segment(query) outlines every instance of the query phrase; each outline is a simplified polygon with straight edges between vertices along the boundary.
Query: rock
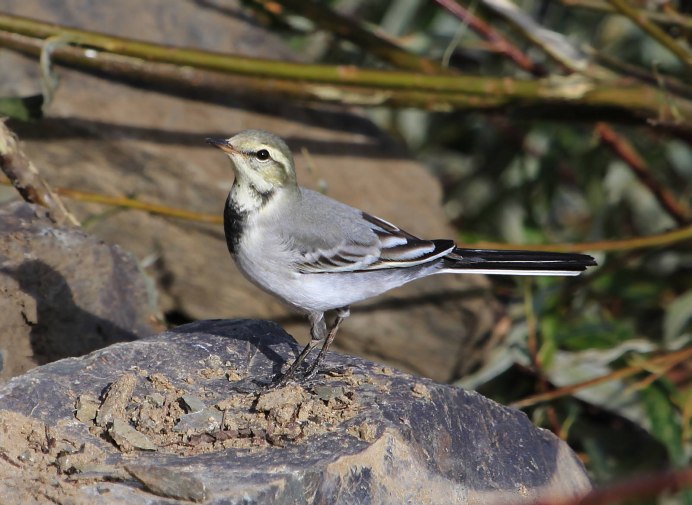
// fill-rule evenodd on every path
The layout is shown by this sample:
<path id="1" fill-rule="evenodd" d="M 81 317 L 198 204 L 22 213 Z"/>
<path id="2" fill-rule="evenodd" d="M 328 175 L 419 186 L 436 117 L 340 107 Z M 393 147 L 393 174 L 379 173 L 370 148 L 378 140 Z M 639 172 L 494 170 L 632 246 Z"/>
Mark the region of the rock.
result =
<path id="1" fill-rule="evenodd" d="M 183 415 L 173 428 L 174 432 L 188 433 L 214 431 L 220 428 L 223 421 L 223 417 L 222 412 L 214 408 L 210 408 Z"/>
<path id="2" fill-rule="evenodd" d="M 0 379 L 20 374 L 34 366 L 70 356 L 82 355 L 115 342 L 132 340 L 153 333 L 152 316 L 155 312 L 146 281 L 134 258 L 119 247 L 107 244 L 79 229 L 57 227 L 44 216 L 42 208 L 22 203 L 0 206 L 0 315 L 0 353 L 3 357 Z"/>
<path id="3" fill-rule="evenodd" d="M 566 444 L 548 432 L 534 427 L 523 413 L 497 404 L 477 394 L 412 376 L 359 358 L 328 352 L 325 372 L 305 384 L 292 384 L 277 390 L 263 391 L 260 386 L 278 372 L 285 361 L 296 356 L 300 346 L 273 323 L 249 320 L 195 322 L 147 339 L 117 344 L 83 357 L 66 359 L 37 368 L 0 386 L 0 455 L 0 494 L 8 505 L 44 500 L 47 495 L 55 502 L 88 502 L 97 498 L 99 503 L 183 503 L 188 499 L 211 504 L 294 503 L 528 503 L 538 498 L 573 497 L 591 490 L 584 468 Z M 131 380 L 135 381 L 124 410 L 111 409 L 114 421 L 143 436 L 150 443 L 144 451 L 114 443 L 92 418 L 80 421 L 75 415 L 76 398 L 102 397 L 107 388 L 130 391 Z M 183 396 L 199 398 L 221 417 L 216 426 L 200 425 L 180 434 L 174 428 L 185 412 L 181 406 Z M 213 355 L 230 364 L 241 377 L 236 381 L 200 373 Z M 85 455 L 64 457 L 84 447 Z M 154 394 L 163 398 L 159 403 L 150 400 Z"/>
<path id="4" fill-rule="evenodd" d="M 205 410 L 206 406 L 202 400 L 194 396 L 190 395 L 184 395 L 181 399 L 184 405 L 183 405 L 187 413 L 191 413 L 200 411 Z"/>
<path id="5" fill-rule="evenodd" d="M 105 397 L 99 409 L 95 420 L 97 425 L 102 427 L 106 427 L 111 424 L 117 419 L 122 419 L 126 418 L 126 410 L 132 399 L 132 395 L 137 382 L 137 378 L 132 372 L 121 376 L 114 382 L 109 385 L 107 390 L 104 394 Z"/>
<path id="6" fill-rule="evenodd" d="M 442 195 L 437 181 L 405 151 L 356 110 L 331 106 L 301 106 L 268 96 L 254 100 L 235 95 L 175 97 L 58 67 L 61 84 L 44 120 L 29 124 L 10 124 L 26 144 L 26 151 L 51 184 L 111 195 L 133 195 L 150 202 L 220 215 L 233 178 L 227 158 L 204 143 L 205 136 L 226 136 L 245 128 L 269 129 L 285 138 L 296 154 L 300 184 L 316 189 L 398 224 L 408 231 L 434 238 L 455 238 L 441 206 Z M 381 360 L 441 381 L 451 381 L 478 364 L 489 346 L 478 345 L 493 334 L 500 308 L 481 276 L 441 276 L 415 283 L 355 308 L 334 344 L 349 352 Z M 102 214 L 104 207 L 68 201 L 69 208 L 82 219 L 100 215 L 91 228 L 95 234 L 132 252 L 150 265 L 148 271 L 157 280 L 163 310 L 173 321 L 227 317 L 248 317 L 278 320 L 303 343 L 309 337 L 305 319 L 289 311 L 283 304 L 248 283 L 234 267 L 227 252 L 221 226 L 203 225 L 127 210 Z M 122 0 L 95 8 L 91 0 L 4 0 L 2 11 L 80 28 L 172 45 L 269 58 L 298 59 L 277 36 L 260 28 L 243 9 L 240 1 L 188 2 Z M 41 82 L 37 63 L 6 50 L 0 50 L 0 95 L 40 93 Z M 206 103 L 188 98 L 206 98 Z"/>
<path id="7" fill-rule="evenodd" d="M 179 472 L 166 468 L 162 468 L 154 466 L 141 466 L 129 465 L 125 467 L 127 471 L 144 485 L 146 489 L 157 495 L 190 501 L 201 502 L 206 500 L 206 490 L 203 482 L 191 477 L 181 476 Z"/>
<path id="8" fill-rule="evenodd" d="M 106 432 L 121 451 L 125 452 L 129 452 L 136 449 L 153 451 L 159 448 L 145 435 L 135 429 L 125 420 L 116 418 L 109 426 Z"/>

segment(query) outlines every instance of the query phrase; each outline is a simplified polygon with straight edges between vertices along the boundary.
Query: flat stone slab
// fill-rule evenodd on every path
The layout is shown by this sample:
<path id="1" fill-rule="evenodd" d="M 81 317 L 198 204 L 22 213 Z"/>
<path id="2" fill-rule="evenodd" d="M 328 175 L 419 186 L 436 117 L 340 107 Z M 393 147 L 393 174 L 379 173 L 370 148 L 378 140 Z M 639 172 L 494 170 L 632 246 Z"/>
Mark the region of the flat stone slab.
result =
<path id="1" fill-rule="evenodd" d="M 592 488 L 582 465 L 566 444 L 545 430 L 534 427 L 523 413 L 500 405 L 475 393 L 419 378 L 358 358 L 328 353 L 324 373 L 305 383 L 263 392 L 262 388 L 300 348 L 277 324 L 253 320 L 199 321 L 147 339 L 113 345 L 80 358 L 69 358 L 39 367 L 0 386 L 0 494 L 8 503 L 81 502 L 148 504 L 203 502 L 216 504 L 255 503 L 522 503 L 541 498 L 578 496 Z"/>

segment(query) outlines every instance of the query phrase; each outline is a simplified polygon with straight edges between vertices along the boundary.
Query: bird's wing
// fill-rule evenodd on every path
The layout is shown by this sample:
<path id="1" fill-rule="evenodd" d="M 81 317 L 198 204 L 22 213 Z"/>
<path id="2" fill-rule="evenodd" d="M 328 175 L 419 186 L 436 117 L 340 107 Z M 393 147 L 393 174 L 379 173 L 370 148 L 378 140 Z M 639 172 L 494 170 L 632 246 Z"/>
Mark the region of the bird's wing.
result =
<path id="1" fill-rule="evenodd" d="M 394 268 L 405 268 L 430 262 L 444 256 L 454 249 L 455 245 L 452 240 L 422 240 L 381 219 L 359 211 L 358 214 L 353 215 L 347 226 L 338 226 L 340 233 L 328 244 L 315 244 L 311 247 L 297 247 L 301 252 L 297 267 L 302 273 L 331 273 L 376 270 Z M 310 241 L 302 241 L 303 246 Z"/>

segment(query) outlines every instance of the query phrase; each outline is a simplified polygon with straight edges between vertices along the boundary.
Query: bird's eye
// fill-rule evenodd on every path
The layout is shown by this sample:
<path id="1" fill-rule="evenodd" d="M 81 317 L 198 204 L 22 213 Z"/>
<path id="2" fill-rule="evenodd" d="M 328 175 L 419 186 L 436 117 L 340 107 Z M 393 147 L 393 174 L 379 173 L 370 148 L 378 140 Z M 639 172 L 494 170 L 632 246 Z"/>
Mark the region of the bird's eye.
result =
<path id="1" fill-rule="evenodd" d="M 269 159 L 270 157 L 269 151 L 265 149 L 261 149 L 255 153 L 256 158 L 260 161 L 265 161 Z"/>

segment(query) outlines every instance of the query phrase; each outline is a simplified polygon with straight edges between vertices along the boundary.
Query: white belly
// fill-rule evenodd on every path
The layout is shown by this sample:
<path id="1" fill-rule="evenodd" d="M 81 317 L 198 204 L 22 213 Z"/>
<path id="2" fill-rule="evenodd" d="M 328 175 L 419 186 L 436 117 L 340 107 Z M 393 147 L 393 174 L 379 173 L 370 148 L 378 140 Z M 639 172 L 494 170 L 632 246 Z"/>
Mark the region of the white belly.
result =
<path id="1" fill-rule="evenodd" d="M 322 312 L 347 306 L 378 295 L 420 277 L 421 270 L 414 268 L 395 270 L 382 270 L 336 273 L 299 273 L 291 261 L 289 253 L 275 249 L 272 253 L 250 256 L 243 253 L 243 246 L 236 257 L 236 263 L 245 276 L 259 287 L 281 299 L 285 302 L 301 310 Z"/>

